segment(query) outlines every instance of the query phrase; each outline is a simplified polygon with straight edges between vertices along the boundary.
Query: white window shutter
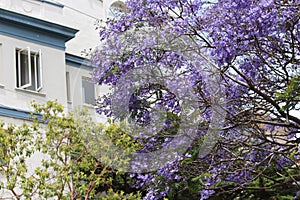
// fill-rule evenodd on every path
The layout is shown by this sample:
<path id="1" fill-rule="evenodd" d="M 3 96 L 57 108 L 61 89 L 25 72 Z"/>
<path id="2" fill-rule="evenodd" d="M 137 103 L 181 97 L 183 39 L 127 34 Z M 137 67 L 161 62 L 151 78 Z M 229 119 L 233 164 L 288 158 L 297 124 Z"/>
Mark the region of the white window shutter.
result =
<path id="1" fill-rule="evenodd" d="M 41 56 L 42 58 L 41 50 L 40 50 L 36 53 L 35 58 L 35 73 L 36 79 L 35 77 L 36 83 L 36 91 L 40 91 L 41 90 L 43 86 L 42 73 L 42 60 Z M 38 55 L 38 60 L 37 58 Z"/>
<path id="2" fill-rule="evenodd" d="M 31 86 L 32 85 L 31 68 L 31 62 L 30 49 L 28 46 L 26 49 L 22 49 L 18 50 L 18 55 L 17 53 L 18 59 L 18 83 L 18 87 L 23 89 Z M 26 55 L 27 52 L 27 63 L 23 63 L 22 62 L 22 57 L 21 55 L 22 53 Z M 26 64 L 27 66 L 23 66 L 25 68 L 22 75 L 22 65 L 22 64 L 24 65 Z"/>

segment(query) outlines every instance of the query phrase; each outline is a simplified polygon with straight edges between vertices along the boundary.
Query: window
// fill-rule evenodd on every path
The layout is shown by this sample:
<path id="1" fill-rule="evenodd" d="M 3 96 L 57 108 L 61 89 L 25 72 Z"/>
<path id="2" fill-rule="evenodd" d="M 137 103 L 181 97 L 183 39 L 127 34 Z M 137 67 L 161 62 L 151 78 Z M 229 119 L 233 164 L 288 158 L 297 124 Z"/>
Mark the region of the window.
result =
<path id="1" fill-rule="evenodd" d="M 83 78 L 82 81 L 82 89 L 83 99 L 83 103 L 88 104 L 94 105 L 95 103 L 95 90 L 94 83 L 90 82 L 92 81 L 86 78 Z"/>
<path id="2" fill-rule="evenodd" d="M 117 18 L 118 18 L 118 16 L 125 12 L 125 8 L 126 8 L 124 3 L 119 1 L 114 3 L 110 6 L 108 13 L 108 18 L 112 19 Z"/>
<path id="3" fill-rule="evenodd" d="M 22 89 L 26 89 L 38 92 L 42 89 L 42 78 L 41 51 L 35 52 L 30 51 L 29 47 L 25 49 L 17 49 L 16 52 L 16 87 Z"/>
<path id="4" fill-rule="evenodd" d="M 71 102 L 71 98 L 70 83 L 70 77 L 69 72 L 66 72 L 66 82 L 67 96 L 67 102 Z"/>
<path id="5" fill-rule="evenodd" d="M 2 43 L 0 43 L 0 73 L 1 71 L 0 76 L 0 88 L 1 88 L 5 87 L 2 85 L 4 80 L 4 72 L 3 74 L 4 69 L 2 68 L 3 64 L 2 49 Z"/>

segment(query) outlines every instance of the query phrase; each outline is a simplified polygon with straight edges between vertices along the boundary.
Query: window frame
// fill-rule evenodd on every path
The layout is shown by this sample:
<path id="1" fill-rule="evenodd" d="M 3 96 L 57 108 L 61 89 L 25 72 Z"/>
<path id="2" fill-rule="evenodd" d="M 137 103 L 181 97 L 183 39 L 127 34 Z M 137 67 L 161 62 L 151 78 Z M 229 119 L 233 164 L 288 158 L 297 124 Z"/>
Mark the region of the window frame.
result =
<path id="1" fill-rule="evenodd" d="M 96 102 L 96 96 L 97 94 L 95 85 L 92 81 L 91 78 L 86 77 L 82 76 L 81 80 L 82 100 L 83 104 L 91 106 L 95 106 Z M 83 84 L 83 81 L 85 81 L 91 83 L 93 86 L 93 95 L 94 93 L 93 101 L 95 102 L 91 103 L 84 101 L 86 100 L 85 91 Z"/>
<path id="2" fill-rule="evenodd" d="M 42 53 L 40 48 L 38 51 L 32 51 L 29 46 L 25 48 L 17 48 L 15 49 L 16 61 L 16 88 L 30 91 L 39 92 L 42 90 L 43 86 L 42 61 Z M 24 54 L 26 59 L 26 55 L 27 57 L 27 66 L 22 66 L 22 54 Z M 22 74 L 22 68 L 25 68 L 26 72 L 25 71 L 26 75 Z M 22 84 L 23 77 L 25 80 L 25 83 Z M 33 88 L 29 88 L 33 86 L 35 87 Z M 28 81 L 26 81 L 27 77 Z M 31 65 L 33 64 L 34 66 Z"/>
<path id="3" fill-rule="evenodd" d="M 107 18 L 110 19 L 114 19 L 120 15 L 118 14 L 125 14 L 126 8 L 126 4 L 125 6 L 124 2 L 120 1 L 116 1 L 112 3 L 111 3 L 109 7 L 108 6 L 107 14 Z"/>
<path id="4" fill-rule="evenodd" d="M 1 40 L 0 43 L 0 72 L 3 72 L 4 68 L 3 67 L 4 62 L 3 64 L 3 50 L 2 52 L 3 44 Z M 4 78 L 2 74 L 4 73 L 1 73 L 0 76 L 0 88 L 4 88 L 4 85 L 2 85 L 4 81 Z"/>
<path id="5" fill-rule="evenodd" d="M 71 84 L 70 80 L 71 82 L 70 76 L 70 72 L 68 71 L 66 71 L 66 89 L 67 95 L 66 93 L 67 97 L 67 102 L 70 103 L 72 102 L 71 93 Z"/>

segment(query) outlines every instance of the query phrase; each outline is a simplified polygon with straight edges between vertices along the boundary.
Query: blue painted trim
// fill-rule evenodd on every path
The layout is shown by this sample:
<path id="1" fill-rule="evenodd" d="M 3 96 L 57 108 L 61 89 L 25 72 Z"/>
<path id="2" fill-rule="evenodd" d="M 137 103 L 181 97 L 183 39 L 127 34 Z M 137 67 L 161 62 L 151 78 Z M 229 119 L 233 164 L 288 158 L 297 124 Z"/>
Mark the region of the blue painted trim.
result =
<path id="1" fill-rule="evenodd" d="M 48 0 L 39 0 L 39 1 L 54 5 L 55 6 L 57 6 L 62 8 L 65 6 L 63 4 L 56 2 L 55 2 Z"/>
<path id="2" fill-rule="evenodd" d="M 78 30 L 64 26 L 56 24 L 42 20 L 17 13 L 0 8 L 0 34 L 6 35 L 12 37 L 27 41 L 36 43 L 52 47 L 63 50 L 65 49 L 65 43 L 74 37 Z"/>
<path id="3" fill-rule="evenodd" d="M 95 67 L 91 65 L 87 59 L 85 58 L 70 54 L 66 53 L 65 57 L 66 61 L 66 65 L 67 65 L 79 68 L 82 68 L 93 71 Z"/>
<path id="4" fill-rule="evenodd" d="M 4 106 L 0 106 L 0 115 L 8 117 L 10 117 L 25 120 L 31 120 L 31 112 L 23 110 L 12 108 Z M 33 116 L 37 117 L 40 120 L 38 121 L 42 121 L 42 115 L 38 114 L 33 114 Z"/>

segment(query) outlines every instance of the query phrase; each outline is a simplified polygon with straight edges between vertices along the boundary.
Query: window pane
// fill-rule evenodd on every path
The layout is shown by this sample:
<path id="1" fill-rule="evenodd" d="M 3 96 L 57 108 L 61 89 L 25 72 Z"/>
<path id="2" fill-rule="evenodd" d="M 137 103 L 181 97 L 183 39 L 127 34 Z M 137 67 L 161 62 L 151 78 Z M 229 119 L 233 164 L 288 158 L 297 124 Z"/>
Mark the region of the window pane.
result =
<path id="1" fill-rule="evenodd" d="M 83 102 L 87 104 L 93 104 L 94 106 L 95 102 L 95 91 L 94 84 L 91 82 L 87 80 L 83 79 L 82 81 L 83 97 Z"/>
<path id="2" fill-rule="evenodd" d="M 16 58 L 16 84 L 17 82 L 16 87 L 20 87 L 19 78 L 19 66 L 18 68 L 19 63 L 19 59 L 18 50 L 16 50 L 16 56 L 15 54 Z"/>
<path id="3" fill-rule="evenodd" d="M 16 76 L 17 80 L 16 82 L 16 86 L 20 88 L 36 91 L 40 90 L 42 86 L 42 79 L 40 59 L 40 55 L 39 53 L 31 52 L 29 48 L 25 49 L 27 50 L 19 50 L 21 49 L 16 50 L 16 71 L 17 75 Z M 30 54 L 30 58 L 29 57 Z M 30 63 L 29 62 L 30 59 Z"/>
<path id="4" fill-rule="evenodd" d="M 30 81 L 29 70 L 28 55 L 28 51 L 26 50 L 16 50 L 16 79 L 17 77 L 16 84 L 17 87 L 21 87 L 27 85 L 29 85 Z"/>
<path id="5" fill-rule="evenodd" d="M 22 51 L 20 54 L 21 59 L 20 59 L 21 75 L 21 81 L 20 86 L 22 86 L 28 84 L 29 84 L 30 80 L 29 79 L 29 69 L 28 56 L 28 52 L 26 51 Z"/>
<path id="6" fill-rule="evenodd" d="M 2 82 L 3 84 L 4 79 L 4 75 L 3 70 L 4 70 L 2 66 L 3 66 L 3 62 L 2 51 L 2 43 L 0 43 L 0 86 Z"/>
<path id="7" fill-rule="evenodd" d="M 125 4 L 121 2 L 117 2 L 113 3 L 110 7 L 108 11 L 108 18 L 113 19 L 117 18 L 118 17 L 124 13 L 125 11 Z"/>
<path id="8" fill-rule="evenodd" d="M 41 71 L 40 65 L 40 61 L 39 54 L 35 54 L 35 58 L 36 68 L 35 67 L 36 71 L 36 78 L 37 76 L 36 85 L 37 83 L 36 87 L 38 90 L 41 86 L 41 73 L 40 69 Z"/>
<path id="9" fill-rule="evenodd" d="M 66 72 L 66 85 L 67 89 L 66 87 L 67 91 L 67 101 L 70 102 L 71 102 L 71 98 L 70 83 L 70 77 L 69 72 Z"/>
<path id="10" fill-rule="evenodd" d="M 31 62 L 31 74 L 32 82 L 31 86 L 27 87 L 27 89 L 35 91 L 36 89 L 36 83 L 35 68 L 35 57 L 32 53 L 31 56 L 31 60 L 30 58 Z"/>

